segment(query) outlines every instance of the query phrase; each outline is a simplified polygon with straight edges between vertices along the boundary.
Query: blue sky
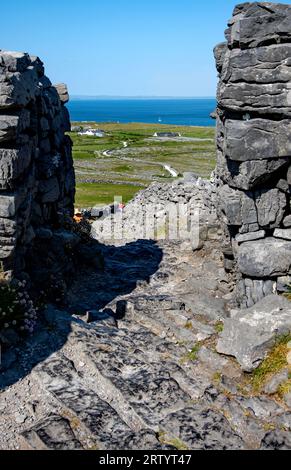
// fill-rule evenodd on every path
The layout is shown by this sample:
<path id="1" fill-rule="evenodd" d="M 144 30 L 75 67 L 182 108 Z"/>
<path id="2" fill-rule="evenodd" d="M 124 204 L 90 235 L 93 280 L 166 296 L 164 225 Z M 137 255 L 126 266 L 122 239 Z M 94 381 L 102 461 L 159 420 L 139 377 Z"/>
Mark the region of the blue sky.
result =
<path id="1" fill-rule="evenodd" d="M 47 74 L 53 82 L 67 82 L 71 95 L 169 96 L 215 96 L 217 81 L 212 52 L 214 45 L 224 39 L 223 31 L 235 5 L 239 0 L 210 0 L 206 1 L 186 0 L 83 0 L 51 0 L 45 3 L 38 0 L 15 0 L 2 2 L 1 9 L 0 49 L 25 51 L 37 55 L 45 62 Z"/>

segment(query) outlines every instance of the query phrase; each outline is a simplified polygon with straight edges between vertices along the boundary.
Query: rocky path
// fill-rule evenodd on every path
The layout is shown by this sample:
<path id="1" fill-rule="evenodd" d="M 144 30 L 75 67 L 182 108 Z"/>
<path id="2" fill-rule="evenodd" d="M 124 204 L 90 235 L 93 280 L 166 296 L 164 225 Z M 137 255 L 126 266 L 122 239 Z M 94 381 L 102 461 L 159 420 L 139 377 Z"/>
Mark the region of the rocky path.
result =
<path id="1" fill-rule="evenodd" d="M 215 350 L 220 322 L 227 314 L 228 287 L 218 247 L 213 244 L 194 254 L 181 245 L 140 241 L 126 246 L 103 246 L 106 264 L 103 272 L 86 271 L 72 286 L 66 307 L 48 306 L 38 333 L 16 352 L 4 357 L 4 369 L 1 374 L 0 435 L 0 448 L 5 449 L 209 449 L 290 448 L 291 413 L 270 398 L 252 396 L 247 385 L 242 390 L 243 378 L 240 369 L 234 360 L 218 355 Z"/>
<path id="2" fill-rule="evenodd" d="M 172 177 L 177 178 L 179 174 L 176 170 L 171 167 L 170 165 L 159 162 L 155 162 L 147 160 L 135 158 L 126 158 L 128 157 L 122 155 L 118 155 L 118 159 L 125 161 L 131 161 L 133 160 L 140 163 L 160 166 L 168 172 Z M 118 149 L 114 149 L 110 150 L 107 150 L 101 153 L 105 157 L 109 157 L 113 156 Z M 122 141 L 123 147 L 124 149 L 128 148 L 129 144 L 125 140 L 123 143 Z M 194 140 L 204 140 L 208 141 L 209 140 L 211 141 L 211 139 L 193 139 Z"/>

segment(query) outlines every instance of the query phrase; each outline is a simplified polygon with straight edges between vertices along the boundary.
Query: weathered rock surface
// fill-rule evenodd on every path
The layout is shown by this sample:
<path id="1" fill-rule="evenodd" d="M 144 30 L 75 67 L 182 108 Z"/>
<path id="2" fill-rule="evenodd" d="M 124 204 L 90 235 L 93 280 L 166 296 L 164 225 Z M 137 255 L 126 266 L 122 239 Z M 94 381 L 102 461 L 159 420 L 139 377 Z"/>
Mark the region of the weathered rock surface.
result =
<path id="1" fill-rule="evenodd" d="M 240 311 L 233 317 L 224 321 L 224 330 L 221 335 L 217 345 L 217 352 L 236 357 L 244 371 L 249 372 L 257 368 L 259 364 L 263 361 L 270 348 L 274 345 L 277 338 L 283 335 L 288 335 L 291 331 L 291 305 L 289 301 L 283 297 L 273 296 L 268 296 L 249 309 Z"/>
<path id="2" fill-rule="evenodd" d="M 39 227 L 60 224 L 67 216 L 73 216 L 74 186 L 74 173 L 71 152 L 71 140 L 64 133 L 71 129 L 68 113 L 64 105 L 68 100 L 68 94 L 65 84 L 54 87 L 44 73 L 44 68 L 41 60 L 24 53 L 0 51 L 0 191 L 0 225 L 17 224 L 12 237 L 5 236 L 1 238 L 0 261 L 0 277 L 9 277 L 22 274 L 27 268 L 26 254 L 32 249 L 33 234 Z"/>
<path id="3" fill-rule="evenodd" d="M 154 183 L 148 188 L 138 194 L 125 208 L 122 213 L 117 214 L 113 213 L 108 217 L 103 217 L 93 223 L 91 234 L 94 239 L 101 241 L 113 239 L 125 240 L 129 241 L 143 239 L 169 239 L 173 241 L 181 240 L 191 245 L 193 249 L 201 248 L 201 244 L 208 239 L 219 239 L 220 231 L 216 210 L 216 189 L 214 185 L 200 179 L 188 182 L 182 179 L 174 183 L 166 184 Z"/>
<path id="4" fill-rule="evenodd" d="M 102 247 L 105 263 L 105 272 L 85 269 L 73 284 L 67 299 L 68 305 L 61 310 L 51 305 L 45 310 L 39 330 L 5 362 L 5 352 L 1 375 L 0 448 L 41 449 L 61 450 L 72 449 L 117 450 L 123 449 L 174 450 L 178 447 L 188 449 L 258 449 L 262 446 L 278 446 L 268 436 L 270 427 L 280 434 L 280 445 L 289 449 L 288 434 L 291 424 L 288 420 L 288 412 L 273 400 L 262 397 L 250 398 L 240 394 L 238 385 L 244 380 L 238 365 L 226 356 L 222 357 L 212 349 L 217 337 L 217 301 L 223 301 L 226 280 L 222 275 L 222 261 L 218 251 L 219 242 L 206 242 L 202 250 L 194 252 L 183 244 L 140 240 L 123 246 L 119 241 Z M 209 313 L 203 317 L 203 301 Z M 88 323 L 88 310 L 92 314 Z"/>
<path id="5" fill-rule="evenodd" d="M 278 276 L 282 276 L 291 273 L 291 242 L 270 237 L 260 240 L 243 243 L 238 250 L 238 266 L 243 275 L 256 278 L 265 277 L 271 277 L 275 278 Z"/>
<path id="6" fill-rule="evenodd" d="M 276 393 L 281 385 L 287 382 L 289 377 L 289 373 L 288 369 L 284 369 L 278 373 L 269 380 L 264 387 L 264 392 L 271 395 Z"/>
<path id="7" fill-rule="evenodd" d="M 252 119 L 248 121 L 231 120 L 227 119 L 225 122 L 225 156 L 231 160 L 242 162 L 247 161 L 262 160 L 286 157 L 290 157 L 291 151 L 291 142 L 290 138 L 291 128 L 291 124 L 290 120 L 285 120 L 277 122 L 266 119 Z"/>
<path id="8" fill-rule="evenodd" d="M 290 449 L 290 394 L 286 392 L 279 404 L 273 395 L 288 376 L 287 369 L 269 380 L 262 394 L 257 395 L 241 370 L 251 372 L 260 364 L 278 337 L 291 332 L 291 304 L 285 298 L 269 294 L 286 291 L 291 273 L 290 215 L 290 43 L 290 5 L 246 4 L 237 6 L 226 33 L 227 43 L 218 45 L 215 52 L 220 79 L 218 94 L 217 125 L 218 166 L 211 183 L 190 177 L 168 185 L 155 184 L 139 194 L 123 211 L 97 215 L 89 238 L 90 228 L 85 220 L 78 228 L 65 217 L 72 214 L 74 179 L 70 140 L 64 133 L 70 129 L 69 113 L 64 106 L 69 97 L 65 85 L 52 86 L 39 59 L 26 54 L 6 52 L 0 53 L 0 204 L 0 275 L 29 272 L 34 285 L 45 285 L 49 276 L 56 304 L 44 307 L 36 333 L 12 349 L 5 349 L 1 358 L 0 449 L 93 450 L 143 449 L 148 450 L 205 449 Z M 234 300 L 249 309 L 231 312 Z M 0 336 L 7 348 L 13 329 Z M 69 289 L 63 278 L 75 274 Z M 233 273 L 237 281 L 235 297 L 233 291 Z M 219 228 L 217 212 L 224 227 Z M 174 223 L 166 224 L 172 215 Z"/>
<path id="9" fill-rule="evenodd" d="M 226 37 L 230 48 L 234 48 L 239 46 L 243 49 L 257 47 L 266 44 L 276 44 L 279 38 L 283 42 L 291 42 L 290 28 L 291 14 L 289 5 L 279 4 L 255 2 L 256 3 L 244 3 L 237 6 L 234 10 L 233 17 L 229 23 L 229 28 L 226 32 Z"/>
<path id="10" fill-rule="evenodd" d="M 220 79 L 217 96 L 217 164 L 216 175 L 218 179 L 218 213 L 224 225 L 223 229 L 232 252 L 226 256 L 225 265 L 227 269 L 237 274 L 237 301 L 243 307 L 249 307 L 269 293 L 270 289 L 261 288 L 258 281 L 264 285 L 270 280 L 276 283 L 276 277 L 290 273 L 290 265 L 288 261 L 290 236 L 289 232 L 290 202 L 290 172 L 291 152 L 290 125 L 291 111 L 290 90 L 291 6 L 287 5 L 255 2 L 242 4 L 236 7 L 226 33 L 227 43 L 216 46 L 215 55 Z M 251 253 L 247 250 L 258 250 Z"/>
<path id="11" fill-rule="evenodd" d="M 230 187 L 248 191 L 268 183 L 273 176 L 279 171 L 288 166 L 289 158 L 279 158 L 275 159 L 237 162 L 224 157 L 220 151 L 218 153 L 217 166 L 216 170 L 222 181 L 230 186 Z"/>
<path id="12" fill-rule="evenodd" d="M 274 237 L 277 238 L 286 240 L 290 240 L 291 242 L 291 229 L 276 229 L 274 232 Z"/>

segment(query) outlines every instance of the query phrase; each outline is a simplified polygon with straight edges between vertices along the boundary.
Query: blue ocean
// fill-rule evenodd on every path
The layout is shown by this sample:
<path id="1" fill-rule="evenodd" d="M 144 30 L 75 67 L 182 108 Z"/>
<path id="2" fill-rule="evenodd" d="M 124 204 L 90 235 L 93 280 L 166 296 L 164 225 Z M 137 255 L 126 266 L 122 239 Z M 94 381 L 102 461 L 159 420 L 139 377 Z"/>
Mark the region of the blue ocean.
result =
<path id="1" fill-rule="evenodd" d="M 128 123 L 133 122 L 176 125 L 195 126 L 215 126 L 215 121 L 210 118 L 210 113 L 214 111 L 216 106 L 216 102 L 214 98 L 164 99 L 121 99 L 75 98 L 72 97 L 68 105 L 72 121 L 90 121 L 114 123 Z"/>

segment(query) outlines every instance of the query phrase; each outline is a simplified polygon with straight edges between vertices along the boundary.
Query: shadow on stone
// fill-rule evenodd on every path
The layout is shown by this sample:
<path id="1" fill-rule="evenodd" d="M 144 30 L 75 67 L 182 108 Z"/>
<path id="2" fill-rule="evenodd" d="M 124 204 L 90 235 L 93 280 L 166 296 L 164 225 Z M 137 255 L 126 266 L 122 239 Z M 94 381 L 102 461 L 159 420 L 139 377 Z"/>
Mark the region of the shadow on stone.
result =
<path id="1" fill-rule="evenodd" d="M 117 320 L 124 317 L 126 306 L 122 300 L 118 301 L 116 312 L 105 307 L 120 296 L 129 294 L 143 283 L 148 283 L 150 279 L 157 271 L 163 258 L 163 251 L 154 241 L 141 240 L 119 247 L 103 245 L 94 241 L 91 245 L 92 257 L 97 248 L 104 258 L 104 266 L 98 269 L 91 266 L 95 263 L 84 264 L 75 271 L 63 302 L 59 303 L 52 302 L 46 309 L 42 311 L 37 329 L 33 335 L 17 345 L 2 352 L 0 375 L 0 391 L 12 385 L 27 376 L 35 366 L 43 361 L 56 351 L 60 350 L 67 341 L 71 330 L 72 321 L 79 322 L 83 324 L 94 322 L 105 326 L 117 326 Z"/>

